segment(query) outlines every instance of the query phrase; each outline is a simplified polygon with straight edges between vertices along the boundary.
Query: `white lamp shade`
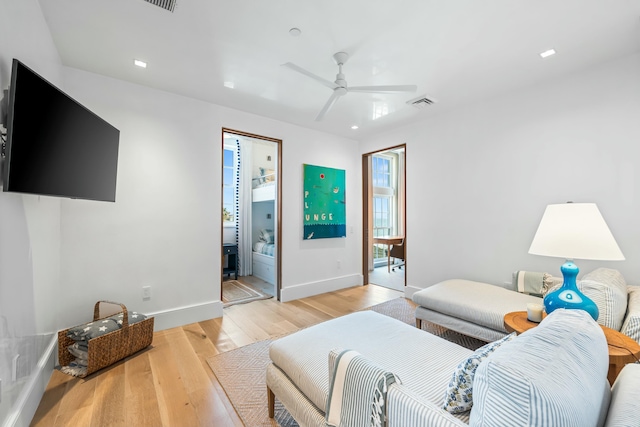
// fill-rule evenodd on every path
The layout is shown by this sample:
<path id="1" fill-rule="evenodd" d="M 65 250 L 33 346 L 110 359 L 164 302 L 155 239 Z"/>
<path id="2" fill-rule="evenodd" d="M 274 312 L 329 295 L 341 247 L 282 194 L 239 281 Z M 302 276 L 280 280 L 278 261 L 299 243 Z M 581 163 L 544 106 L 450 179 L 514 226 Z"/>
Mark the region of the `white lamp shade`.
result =
<path id="1" fill-rule="evenodd" d="M 529 254 L 557 257 L 572 260 L 576 259 L 609 261 L 625 259 L 613 236 L 596 205 L 592 203 L 568 203 L 547 206 L 539 226 L 529 250 Z"/>

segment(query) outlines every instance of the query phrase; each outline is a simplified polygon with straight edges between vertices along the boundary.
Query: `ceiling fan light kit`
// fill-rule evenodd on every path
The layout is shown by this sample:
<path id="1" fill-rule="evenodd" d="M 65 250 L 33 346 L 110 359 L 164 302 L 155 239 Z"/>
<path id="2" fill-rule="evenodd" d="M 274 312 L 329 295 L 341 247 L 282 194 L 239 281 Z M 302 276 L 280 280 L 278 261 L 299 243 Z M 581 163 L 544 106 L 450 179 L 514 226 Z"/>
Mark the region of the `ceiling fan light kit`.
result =
<path id="1" fill-rule="evenodd" d="M 337 101 L 339 97 L 343 96 L 349 92 L 372 93 L 395 93 L 414 92 L 418 89 L 416 85 L 394 85 L 372 86 L 359 86 L 349 87 L 342 71 L 342 66 L 345 64 L 349 57 L 348 53 L 344 52 L 338 52 L 333 55 L 334 60 L 338 66 L 338 73 L 334 82 L 329 81 L 294 64 L 289 62 L 282 65 L 286 67 L 313 79 L 333 90 L 332 94 L 316 117 L 315 121 L 321 121 L 327 113 Z"/>

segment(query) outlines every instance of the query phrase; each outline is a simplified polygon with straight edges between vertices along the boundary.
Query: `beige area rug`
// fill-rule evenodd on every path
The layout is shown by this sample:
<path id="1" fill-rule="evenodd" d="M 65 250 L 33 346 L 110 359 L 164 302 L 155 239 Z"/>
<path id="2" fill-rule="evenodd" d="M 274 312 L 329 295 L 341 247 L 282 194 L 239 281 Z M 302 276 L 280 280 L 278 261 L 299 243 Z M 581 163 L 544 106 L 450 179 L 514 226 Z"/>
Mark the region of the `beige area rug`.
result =
<path id="1" fill-rule="evenodd" d="M 267 295 L 252 287 L 235 280 L 222 281 L 222 294 L 223 307 L 227 307 L 236 304 L 246 303 L 257 300 L 272 298 L 272 296 Z"/>
<path id="2" fill-rule="evenodd" d="M 276 398 L 275 415 L 275 421 L 268 417 L 265 376 L 266 368 L 269 363 L 268 350 L 272 340 L 265 340 L 216 355 L 206 360 L 227 394 L 236 411 L 247 427 L 279 426 L 284 427 L 297 427 L 298 425 L 280 402 Z M 409 300 L 402 297 L 370 307 L 365 310 L 372 310 L 400 320 L 410 325 L 415 326 L 415 304 Z M 449 330 L 429 322 L 423 321 L 423 329 L 433 334 L 474 350 L 487 343 Z"/>

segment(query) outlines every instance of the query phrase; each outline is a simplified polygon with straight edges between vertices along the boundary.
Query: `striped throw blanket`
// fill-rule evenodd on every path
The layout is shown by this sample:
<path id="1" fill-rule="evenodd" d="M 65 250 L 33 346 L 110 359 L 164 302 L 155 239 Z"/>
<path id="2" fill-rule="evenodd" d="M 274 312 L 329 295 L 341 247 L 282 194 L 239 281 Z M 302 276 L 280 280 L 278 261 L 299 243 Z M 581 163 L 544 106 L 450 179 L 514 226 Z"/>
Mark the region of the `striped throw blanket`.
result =
<path id="1" fill-rule="evenodd" d="M 372 363 L 354 350 L 344 350 L 338 356 L 331 375 L 328 405 L 326 413 L 326 421 L 328 426 L 335 427 L 356 427 L 363 426 L 384 427 L 386 423 L 386 396 L 389 385 L 400 381 L 395 375 Z"/>
<path id="2" fill-rule="evenodd" d="M 513 277 L 516 290 L 521 293 L 524 293 L 536 296 L 542 296 L 554 284 L 552 276 L 548 273 L 524 271 L 517 271 L 513 273 Z"/>

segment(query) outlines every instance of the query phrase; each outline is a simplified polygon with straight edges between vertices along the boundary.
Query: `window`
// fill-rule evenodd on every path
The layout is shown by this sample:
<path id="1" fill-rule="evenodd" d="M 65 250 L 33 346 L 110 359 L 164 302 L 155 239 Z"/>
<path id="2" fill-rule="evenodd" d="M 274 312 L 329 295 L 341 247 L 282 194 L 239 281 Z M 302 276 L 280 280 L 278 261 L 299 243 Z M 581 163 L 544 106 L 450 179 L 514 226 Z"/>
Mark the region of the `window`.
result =
<path id="1" fill-rule="evenodd" d="M 396 190 L 397 180 L 395 176 L 396 162 L 394 155 L 383 154 L 372 156 L 373 205 L 373 237 L 397 235 L 397 207 Z M 378 264 L 387 260 L 387 245 L 374 245 L 374 263 Z"/>
<path id="2" fill-rule="evenodd" d="M 392 158 L 384 156 L 373 156 L 372 161 L 372 165 L 373 187 L 383 187 L 388 188 L 392 187 L 391 182 L 391 178 Z"/>
<path id="3" fill-rule="evenodd" d="M 236 174 L 237 165 L 236 156 L 236 146 L 225 146 L 223 153 L 223 211 L 222 213 L 224 226 L 235 226 L 236 214 L 236 185 L 237 187 Z"/>
<path id="4" fill-rule="evenodd" d="M 391 222 L 392 216 L 391 208 L 392 206 L 392 198 L 387 196 L 374 196 L 373 201 L 374 237 L 376 237 L 393 235 L 393 227 Z"/>

